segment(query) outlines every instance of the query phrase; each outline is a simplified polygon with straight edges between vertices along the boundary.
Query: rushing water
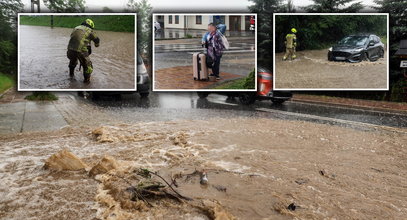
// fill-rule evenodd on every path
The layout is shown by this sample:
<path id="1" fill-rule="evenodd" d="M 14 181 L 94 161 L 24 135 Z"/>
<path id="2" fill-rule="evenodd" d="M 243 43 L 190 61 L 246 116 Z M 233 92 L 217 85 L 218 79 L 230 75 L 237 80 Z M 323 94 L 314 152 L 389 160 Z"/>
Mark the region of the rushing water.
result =
<path id="1" fill-rule="evenodd" d="M 54 28 L 38 26 L 29 26 L 21 25 L 19 34 L 20 42 L 20 49 L 19 53 L 20 57 L 20 88 L 23 89 L 135 89 L 135 51 L 134 53 L 135 44 L 134 33 L 130 33 L 103 31 L 95 31 L 101 40 L 100 47 L 97 48 L 92 45 L 92 53 L 90 57 L 94 67 L 94 71 L 92 75 L 91 83 L 88 85 L 82 83 L 83 79 L 82 72 L 78 72 L 79 64 L 75 72 L 75 79 L 70 79 L 68 65 L 69 61 L 66 55 L 67 47 L 72 28 Z"/>

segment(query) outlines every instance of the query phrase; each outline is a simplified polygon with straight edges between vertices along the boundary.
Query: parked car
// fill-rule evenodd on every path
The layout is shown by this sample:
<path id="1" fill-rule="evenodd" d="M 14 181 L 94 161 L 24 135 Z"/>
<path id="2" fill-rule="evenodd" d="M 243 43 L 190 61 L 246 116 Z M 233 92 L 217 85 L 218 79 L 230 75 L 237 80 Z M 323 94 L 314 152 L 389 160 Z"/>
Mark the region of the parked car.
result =
<path id="1" fill-rule="evenodd" d="M 346 36 L 335 45 L 329 48 L 328 55 L 328 61 L 339 61 L 360 62 L 366 60 L 372 61 L 372 62 L 384 57 L 384 45 L 381 41 L 379 37 L 373 34 L 363 34 L 359 35 L 354 35 Z"/>
<path id="2" fill-rule="evenodd" d="M 101 96 L 109 96 L 125 94 L 140 93 L 138 94 L 142 97 L 148 97 L 150 90 L 150 78 L 142 58 L 138 55 L 137 56 L 137 91 L 95 91 L 87 91 L 83 92 L 83 91 L 78 92 L 79 97 L 80 96 L 85 97 L 85 96 L 90 98 L 95 99 Z"/>
<path id="3" fill-rule="evenodd" d="M 231 97 L 238 97 L 240 102 L 246 105 L 253 104 L 257 100 L 271 100 L 273 103 L 280 104 L 292 98 L 292 93 L 288 91 L 273 91 L 273 74 L 267 68 L 258 67 L 257 84 L 257 92 L 222 92 L 217 94 L 222 94 Z M 198 96 L 201 98 L 206 98 L 211 92 L 198 92 Z"/>

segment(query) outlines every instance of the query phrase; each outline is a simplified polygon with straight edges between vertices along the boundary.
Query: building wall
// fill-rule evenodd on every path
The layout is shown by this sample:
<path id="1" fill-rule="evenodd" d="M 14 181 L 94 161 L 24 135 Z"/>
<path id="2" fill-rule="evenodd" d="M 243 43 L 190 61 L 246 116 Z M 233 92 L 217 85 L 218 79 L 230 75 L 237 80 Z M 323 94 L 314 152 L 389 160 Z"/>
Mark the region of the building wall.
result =
<path id="1" fill-rule="evenodd" d="M 185 27 L 184 22 L 184 17 L 186 16 L 180 15 L 179 18 L 179 24 L 176 24 L 175 21 L 175 15 L 172 15 L 172 20 L 172 24 L 169 23 L 169 16 L 171 16 L 171 15 L 168 15 L 164 16 L 164 28 L 178 28 L 183 29 Z"/>
<path id="2" fill-rule="evenodd" d="M 196 16 L 188 15 L 189 16 L 180 15 L 179 18 L 179 24 L 175 24 L 175 15 L 172 15 L 172 24 L 169 23 L 169 16 L 171 15 L 165 15 L 164 18 L 164 28 L 168 28 L 185 29 L 185 28 L 192 29 L 206 30 L 209 23 L 213 22 L 213 16 L 203 15 L 202 16 L 202 24 L 196 24 Z M 246 30 L 246 25 L 245 16 L 240 16 L 241 21 L 240 28 L 242 31 Z M 229 16 L 225 16 L 225 23 L 227 26 L 227 30 L 230 30 L 229 20 Z"/>

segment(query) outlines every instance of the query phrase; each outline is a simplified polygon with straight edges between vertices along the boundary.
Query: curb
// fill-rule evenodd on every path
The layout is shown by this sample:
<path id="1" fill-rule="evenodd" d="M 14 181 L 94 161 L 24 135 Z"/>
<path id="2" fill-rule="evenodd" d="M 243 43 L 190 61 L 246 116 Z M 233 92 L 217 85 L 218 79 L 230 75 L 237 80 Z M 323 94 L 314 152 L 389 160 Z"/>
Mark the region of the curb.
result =
<path id="1" fill-rule="evenodd" d="M 364 110 L 377 110 L 391 112 L 396 113 L 407 114 L 407 110 L 396 110 L 391 108 L 379 107 L 368 106 L 355 104 L 336 103 L 334 102 L 326 102 L 314 100 L 304 99 L 296 98 L 292 98 L 291 101 L 307 103 L 323 104 L 327 105 L 334 105 L 344 107 L 349 107 L 358 108 Z"/>

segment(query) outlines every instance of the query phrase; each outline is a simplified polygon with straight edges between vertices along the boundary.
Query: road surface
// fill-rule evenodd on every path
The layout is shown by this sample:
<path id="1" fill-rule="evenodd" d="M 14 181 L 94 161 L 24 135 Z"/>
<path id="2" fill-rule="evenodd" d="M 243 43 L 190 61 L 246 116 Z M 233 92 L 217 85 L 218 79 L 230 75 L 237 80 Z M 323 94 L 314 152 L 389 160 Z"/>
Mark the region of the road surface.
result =
<path id="1" fill-rule="evenodd" d="M 7 219 L 57 219 L 69 217 L 76 219 L 112 218 L 133 219 L 157 218 L 174 219 L 211 219 L 206 210 L 213 211 L 218 215 L 233 216 L 243 219 L 293 219 L 324 219 L 328 218 L 345 219 L 401 219 L 407 215 L 406 166 L 405 168 L 407 114 L 403 112 L 359 109 L 333 105 L 298 102 L 288 102 L 281 105 L 273 105 L 269 102 L 258 102 L 251 106 L 242 106 L 237 101 L 220 95 L 212 94 L 206 99 L 199 99 L 195 93 L 153 93 L 149 99 L 140 99 L 138 95 L 126 95 L 120 100 L 110 97 L 104 97 L 96 102 L 77 97 L 75 93 L 61 93 L 58 101 L 50 103 L 25 102 L 19 111 L 10 111 L 19 102 L 0 104 L 0 128 L 14 123 L 22 129 L 1 136 L 0 151 L 0 191 L 3 195 L 0 199 L 0 217 Z M 153 208 L 122 198 L 129 180 L 135 168 L 145 168 L 156 171 L 168 181 L 175 175 L 186 177 L 177 179 L 176 191 L 194 200 L 181 202 L 167 198 L 148 198 Z M 83 160 L 90 167 L 82 171 L 51 171 L 42 169 L 45 159 L 62 149 L 67 149 Z M 105 156 L 109 155 L 117 160 L 118 168 L 94 178 L 87 175 L 90 168 Z M 203 187 L 199 182 L 199 177 L 192 175 L 195 170 L 207 172 L 209 184 Z M 215 209 L 209 204 L 217 204 Z"/>
<path id="2" fill-rule="evenodd" d="M 92 45 L 92 53 L 90 56 L 94 69 L 91 82 L 90 84 L 83 84 L 83 74 L 79 69 L 79 65 L 76 67 L 74 79 L 70 79 L 68 66 L 69 60 L 66 55 L 69 38 L 72 29 L 68 28 L 54 28 L 39 26 L 35 26 L 19 25 L 20 49 L 20 88 L 29 90 L 68 89 L 135 89 L 135 53 L 134 49 L 135 45 L 134 33 L 129 33 L 102 31 L 95 31 L 101 40 L 100 47 L 96 48 Z"/>
<path id="3" fill-rule="evenodd" d="M 358 63 L 341 62 L 327 61 L 327 49 L 324 50 L 309 50 L 297 52 L 297 59 L 290 61 L 282 61 L 283 53 L 276 54 L 275 59 L 275 85 L 277 89 L 295 89 L 299 90 L 304 89 L 387 89 L 388 70 L 387 53 L 385 53 L 385 57 L 373 62 L 365 61 Z"/>

